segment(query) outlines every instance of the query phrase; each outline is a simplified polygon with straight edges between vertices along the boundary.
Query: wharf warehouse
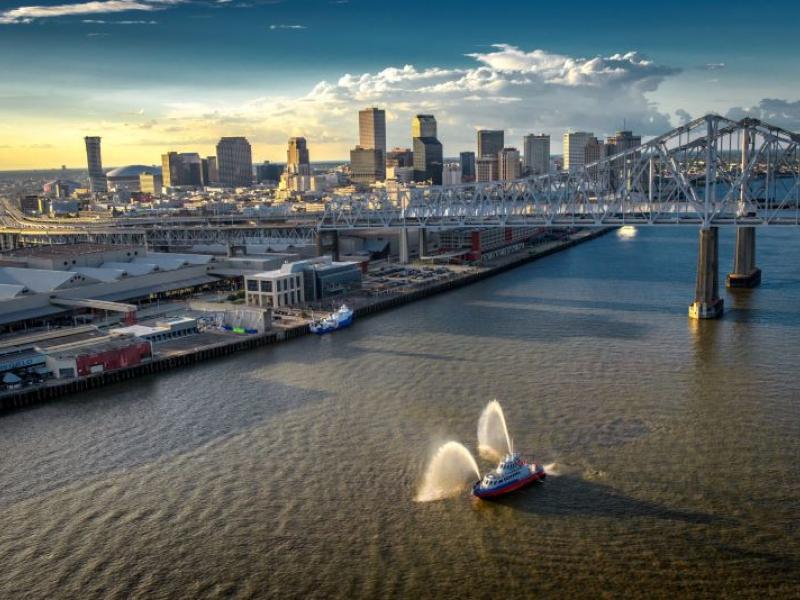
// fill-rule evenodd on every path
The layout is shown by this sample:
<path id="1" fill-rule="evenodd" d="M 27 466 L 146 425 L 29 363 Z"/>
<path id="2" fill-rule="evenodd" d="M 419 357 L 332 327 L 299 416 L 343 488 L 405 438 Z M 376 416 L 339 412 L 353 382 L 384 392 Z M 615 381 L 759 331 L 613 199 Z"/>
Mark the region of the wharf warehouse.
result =
<path id="1" fill-rule="evenodd" d="M 102 245 L 85 243 L 23 248 L 0 254 L 0 333 L 40 326 L 50 323 L 70 323 L 87 311 L 114 311 L 126 313 L 127 325 L 135 321 L 135 305 L 126 303 L 148 302 L 158 299 L 182 297 L 201 291 L 228 290 L 240 287 L 244 275 L 280 266 L 283 258 L 249 257 L 245 260 L 198 254 L 181 254 L 149 252 L 143 247 Z"/>

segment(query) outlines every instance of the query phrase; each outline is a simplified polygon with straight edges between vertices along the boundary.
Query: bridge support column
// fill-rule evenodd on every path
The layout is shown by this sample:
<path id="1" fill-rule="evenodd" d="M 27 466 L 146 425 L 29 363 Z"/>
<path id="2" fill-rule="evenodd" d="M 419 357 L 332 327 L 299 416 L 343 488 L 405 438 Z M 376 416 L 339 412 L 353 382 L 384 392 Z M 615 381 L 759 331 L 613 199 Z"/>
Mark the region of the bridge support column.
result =
<path id="1" fill-rule="evenodd" d="M 409 255 L 409 245 L 408 230 L 404 227 L 399 230 L 399 262 L 403 264 L 407 264 L 410 262 Z"/>
<path id="2" fill-rule="evenodd" d="M 423 226 L 419 230 L 419 255 L 420 259 L 427 255 L 427 231 Z"/>
<path id="3" fill-rule="evenodd" d="M 700 230 L 697 267 L 695 300 L 689 308 L 689 317 L 696 319 L 712 319 L 720 317 L 723 313 L 723 300 L 719 297 L 718 231 L 717 227 L 712 227 Z"/>
<path id="4" fill-rule="evenodd" d="M 322 232 L 317 231 L 315 237 L 315 255 L 318 257 L 323 255 L 323 249 Z"/>
<path id="5" fill-rule="evenodd" d="M 334 230 L 331 234 L 332 235 L 331 244 L 331 250 L 332 260 L 338 262 L 340 257 L 339 242 L 339 234 L 338 230 Z"/>
<path id="6" fill-rule="evenodd" d="M 736 235 L 736 242 L 734 262 L 734 267 L 732 272 L 727 275 L 726 284 L 728 288 L 752 288 L 758 286 L 761 282 L 761 271 L 756 265 L 756 231 L 754 227 L 738 227 Z"/>

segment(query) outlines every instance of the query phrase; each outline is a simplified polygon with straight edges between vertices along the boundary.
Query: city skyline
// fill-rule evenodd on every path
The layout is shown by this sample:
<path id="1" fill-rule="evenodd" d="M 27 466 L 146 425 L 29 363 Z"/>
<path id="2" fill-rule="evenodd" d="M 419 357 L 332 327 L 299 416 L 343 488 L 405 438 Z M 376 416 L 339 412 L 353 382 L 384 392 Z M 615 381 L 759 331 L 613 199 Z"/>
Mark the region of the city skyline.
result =
<path id="1" fill-rule="evenodd" d="M 104 162 L 109 166 L 138 163 L 154 164 L 165 150 L 210 154 L 219 137 L 244 136 L 252 142 L 254 160 L 281 161 L 288 137 L 306 136 L 317 160 L 345 160 L 356 139 L 357 111 L 371 105 L 386 107 L 388 146 L 410 146 L 409 121 L 417 113 L 435 114 L 446 156 L 473 149 L 477 129 L 504 129 L 511 143 L 520 146 L 525 133 L 548 132 L 554 141 L 552 153 L 560 153 L 561 134 L 568 129 L 592 131 L 601 138 L 623 128 L 636 130 L 646 138 L 708 111 L 736 117 L 749 114 L 792 129 L 800 128 L 800 94 L 791 62 L 799 43 L 789 32 L 800 8 L 787 6 L 770 39 L 746 44 L 746 24 L 714 8 L 678 3 L 677 10 L 692 11 L 692 23 L 675 23 L 626 2 L 626 19 L 610 22 L 597 6 L 579 1 L 567 8 L 514 6 L 514 18 L 494 18 L 475 23 L 448 1 L 425 7 L 428 18 L 414 21 L 414 34 L 431 39 L 419 49 L 397 37 L 411 17 L 387 10 L 363 11 L 363 2 L 237 2 L 166 0 L 78 2 L 25 0 L 6 3 L 0 13 L 0 51 L 27 59 L 4 66 L 5 91 L 0 97 L 0 169 L 74 167 L 86 161 L 81 138 L 96 135 L 104 138 Z M 164 53 L 185 58 L 172 64 L 164 59 Z M 713 29 L 701 25 L 704 17 L 715 19 Z M 357 30 L 360 36 L 351 41 L 347 33 Z"/>

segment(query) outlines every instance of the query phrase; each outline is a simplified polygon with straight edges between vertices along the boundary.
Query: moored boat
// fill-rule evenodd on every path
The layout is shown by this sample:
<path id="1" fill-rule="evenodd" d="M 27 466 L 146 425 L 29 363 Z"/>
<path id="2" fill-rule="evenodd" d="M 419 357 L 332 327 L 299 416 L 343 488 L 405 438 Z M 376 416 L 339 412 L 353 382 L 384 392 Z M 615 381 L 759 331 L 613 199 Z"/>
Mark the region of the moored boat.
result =
<path id="1" fill-rule="evenodd" d="M 328 333 L 347 327 L 352 324 L 354 315 L 353 310 L 348 307 L 343 303 L 340 308 L 329 316 L 313 321 L 310 326 L 310 331 L 316 334 L 320 335 Z"/>
<path id="2" fill-rule="evenodd" d="M 535 463 L 528 463 L 521 458 L 519 453 L 514 452 L 503 457 L 496 469 L 486 474 L 483 478 L 474 484 L 472 492 L 476 497 L 484 499 L 496 498 L 527 486 L 537 481 L 545 480 L 546 474 L 543 466 Z"/>

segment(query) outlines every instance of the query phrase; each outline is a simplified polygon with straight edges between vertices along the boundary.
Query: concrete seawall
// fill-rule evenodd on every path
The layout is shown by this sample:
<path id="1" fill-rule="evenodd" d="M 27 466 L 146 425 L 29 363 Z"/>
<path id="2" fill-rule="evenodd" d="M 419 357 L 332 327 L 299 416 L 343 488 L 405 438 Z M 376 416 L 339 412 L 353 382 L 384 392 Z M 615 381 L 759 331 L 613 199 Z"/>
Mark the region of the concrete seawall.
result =
<path id="1" fill-rule="evenodd" d="M 46 385 L 31 388 L 0 396 L 0 412 L 12 410 L 46 402 L 68 395 L 140 377 L 191 365 L 207 360 L 286 341 L 310 333 L 308 324 L 282 330 L 248 336 L 234 341 L 200 348 L 166 357 L 158 357 L 136 366 L 92 375 L 88 377 L 52 382 Z M 375 300 L 354 310 L 356 317 L 363 317 L 442 293 L 460 288 L 485 279 L 606 234 L 611 229 L 598 229 L 585 234 L 578 238 L 573 238 L 539 251 L 532 251 L 510 259 L 502 264 L 396 296 Z"/>

